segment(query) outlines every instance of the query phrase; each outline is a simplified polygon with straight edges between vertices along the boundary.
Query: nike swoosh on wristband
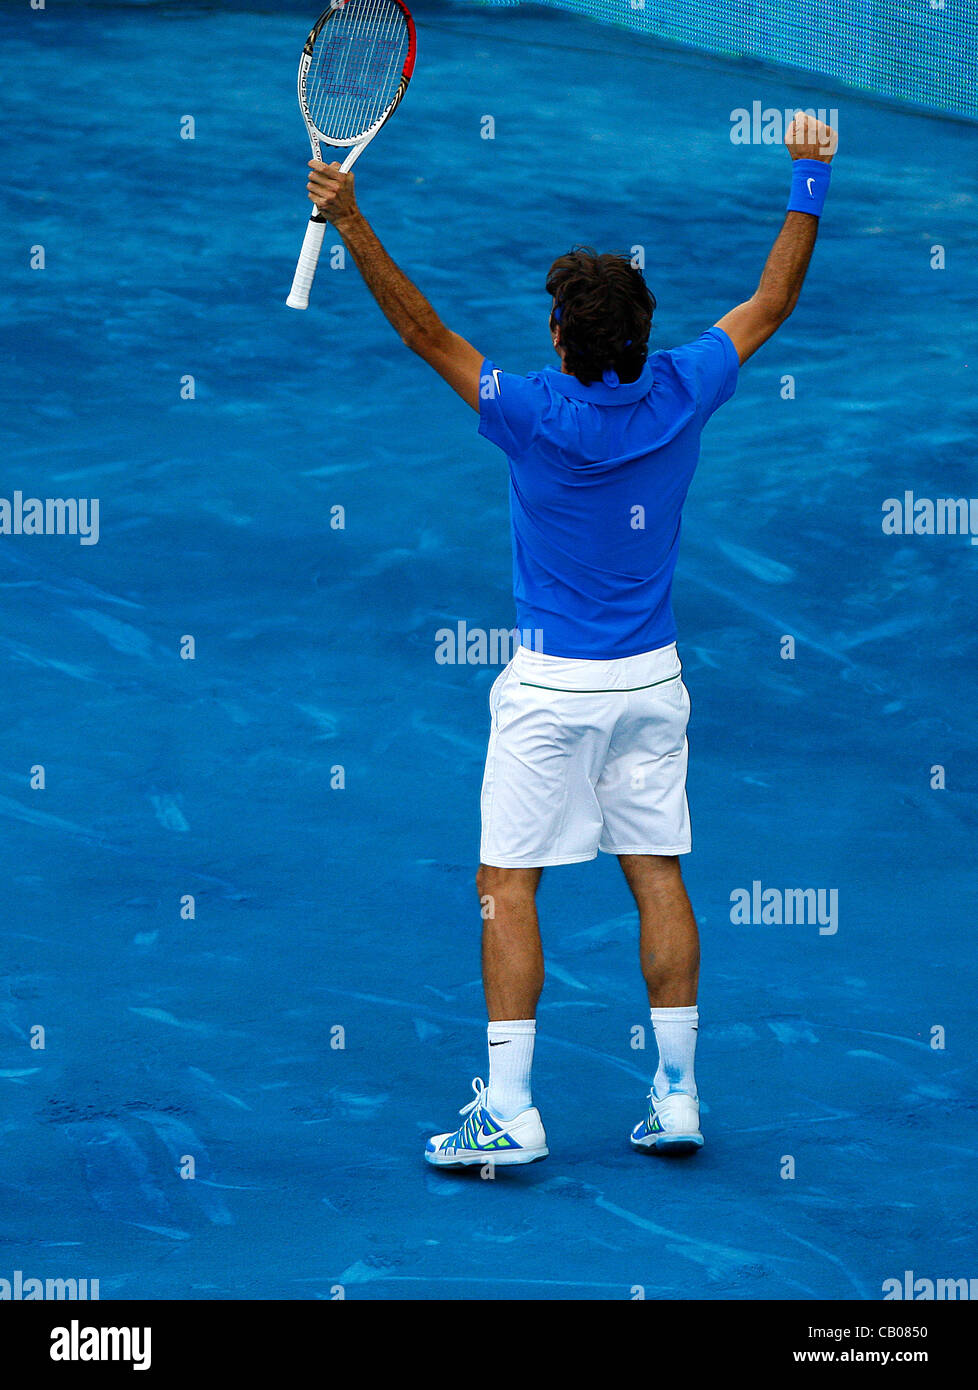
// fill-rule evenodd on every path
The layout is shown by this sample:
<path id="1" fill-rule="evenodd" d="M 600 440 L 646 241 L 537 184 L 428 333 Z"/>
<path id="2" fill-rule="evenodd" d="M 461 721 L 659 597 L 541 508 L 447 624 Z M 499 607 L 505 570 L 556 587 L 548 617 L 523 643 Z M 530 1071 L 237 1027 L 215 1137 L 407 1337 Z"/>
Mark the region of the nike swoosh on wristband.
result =
<path id="1" fill-rule="evenodd" d="M 501 1045 L 505 1045 L 511 1041 L 509 1038 L 504 1040 L 494 1041 L 490 1041 L 489 1044 L 490 1047 Z"/>
<path id="2" fill-rule="evenodd" d="M 809 177 L 807 181 L 807 185 L 808 193 L 810 197 L 814 197 L 813 187 L 814 181 L 815 183 L 814 177 Z"/>

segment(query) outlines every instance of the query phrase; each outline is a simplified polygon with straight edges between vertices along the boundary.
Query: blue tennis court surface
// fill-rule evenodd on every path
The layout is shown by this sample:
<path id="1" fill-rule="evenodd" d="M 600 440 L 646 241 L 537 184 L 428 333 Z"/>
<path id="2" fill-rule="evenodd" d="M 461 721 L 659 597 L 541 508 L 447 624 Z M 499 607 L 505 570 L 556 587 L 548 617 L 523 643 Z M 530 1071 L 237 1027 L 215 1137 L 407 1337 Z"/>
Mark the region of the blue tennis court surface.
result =
<path id="1" fill-rule="evenodd" d="M 710 425 L 688 506 L 675 597 L 692 717 L 690 791 L 695 850 L 683 866 L 705 945 L 698 1069 L 707 1146 L 693 1162 L 642 1159 L 627 1148 L 655 1065 L 636 950 L 634 909 L 613 860 L 546 872 L 540 897 L 549 975 L 539 1018 L 534 1090 L 552 1145 L 548 1162 L 487 1180 L 426 1170 L 424 1137 L 448 1128 L 486 1064 L 474 878 L 487 694 L 499 666 L 435 662 L 438 629 L 512 626 L 505 460 L 476 434 L 476 418 L 389 330 L 353 269 L 321 268 L 307 315 L 283 306 L 304 228 L 305 133 L 295 104 L 293 68 L 312 14 L 298 6 L 0 8 L 16 151 L 4 186 L 5 496 L 99 498 L 99 543 L 68 536 L 0 535 L 4 936 L 0 960 L 1 1276 L 99 1278 L 103 1298 L 507 1298 L 880 1299 L 884 1279 L 975 1275 L 976 562 L 970 535 L 884 534 L 885 499 L 970 499 L 975 487 L 976 129 L 721 58 L 666 51 L 649 39 L 558 13 L 418 3 L 418 69 L 402 109 L 357 166 L 362 210 L 449 324 L 511 372 L 548 363 L 546 267 L 574 242 L 643 252 L 658 306 L 653 347 L 686 342 L 753 290 L 788 194 L 785 153 L 729 141 L 731 111 L 752 105 L 836 107 L 842 146 L 811 272 L 795 317 L 743 371 L 737 394 Z M 731 921 L 732 894 L 835 891 L 836 927 Z M 65 121 L 52 141 L 41 92 L 54 90 Z"/>

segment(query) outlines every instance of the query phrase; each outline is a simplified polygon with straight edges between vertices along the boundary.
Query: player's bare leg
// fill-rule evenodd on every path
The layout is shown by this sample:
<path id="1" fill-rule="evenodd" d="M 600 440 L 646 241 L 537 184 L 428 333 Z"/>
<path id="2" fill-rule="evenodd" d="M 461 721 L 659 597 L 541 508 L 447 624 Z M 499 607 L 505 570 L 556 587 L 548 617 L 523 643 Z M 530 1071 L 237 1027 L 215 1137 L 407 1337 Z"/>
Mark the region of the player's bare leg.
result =
<path id="1" fill-rule="evenodd" d="M 632 1146 L 645 1151 L 676 1154 L 693 1152 L 702 1145 L 697 1094 L 693 1068 L 698 1025 L 697 994 L 700 953 L 697 925 L 683 881 L 678 856 L 620 855 L 620 863 L 640 913 L 640 962 L 646 985 L 659 1056 L 646 1119 L 632 1131 Z"/>
<path id="2" fill-rule="evenodd" d="M 533 1019 L 544 981 L 544 962 L 535 899 L 536 892 L 543 872 L 540 868 L 500 868 L 481 865 L 476 879 L 483 919 L 482 942 L 482 972 L 489 1021 Z"/>
<path id="3" fill-rule="evenodd" d="M 619 861 L 640 912 L 640 959 L 651 1008 L 659 1008 L 696 1005 L 700 956 L 698 929 L 682 877 L 679 856 L 621 855 Z"/>
<path id="4" fill-rule="evenodd" d="M 481 865 L 476 879 L 483 919 L 483 978 L 488 1014 L 489 1085 L 484 1086 L 480 1077 L 472 1083 L 476 1098 L 461 1112 L 469 1117 L 456 1132 L 433 1136 L 426 1148 L 427 1161 L 438 1166 L 455 1167 L 480 1163 L 523 1164 L 548 1156 L 547 1138 L 538 1112 L 532 1104 L 530 1080 L 535 1034 L 535 1012 L 545 976 L 535 899 L 543 869 L 508 869 Z"/>

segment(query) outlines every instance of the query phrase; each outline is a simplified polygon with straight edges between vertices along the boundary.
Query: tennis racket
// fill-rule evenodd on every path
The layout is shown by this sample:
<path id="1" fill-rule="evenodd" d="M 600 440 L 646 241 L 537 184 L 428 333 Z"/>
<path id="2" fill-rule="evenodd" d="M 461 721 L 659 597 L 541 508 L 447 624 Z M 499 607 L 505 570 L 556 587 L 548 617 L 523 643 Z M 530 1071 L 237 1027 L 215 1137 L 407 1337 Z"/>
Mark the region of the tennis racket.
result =
<path id="1" fill-rule="evenodd" d="M 413 73 L 416 51 L 416 35 L 412 17 L 402 0 L 333 0 L 314 26 L 305 44 L 298 71 L 298 100 L 308 131 L 314 160 L 321 160 L 321 144 L 349 149 L 340 169 L 346 173 L 400 104 Z M 327 220 L 316 208 L 308 224 L 287 304 L 295 309 L 306 309 L 317 266 Z"/>

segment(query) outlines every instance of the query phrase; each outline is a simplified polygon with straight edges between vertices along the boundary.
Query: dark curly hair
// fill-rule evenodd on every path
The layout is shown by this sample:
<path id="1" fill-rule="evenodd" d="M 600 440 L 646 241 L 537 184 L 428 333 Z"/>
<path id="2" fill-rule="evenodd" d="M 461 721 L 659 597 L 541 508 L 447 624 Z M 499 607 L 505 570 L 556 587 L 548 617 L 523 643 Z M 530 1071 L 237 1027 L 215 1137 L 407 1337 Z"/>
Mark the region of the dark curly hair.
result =
<path id="1" fill-rule="evenodd" d="M 643 275 L 624 254 L 600 253 L 589 247 L 577 247 L 553 262 L 545 286 L 555 301 L 550 326 L 560 325 L 560 344 L 567 370 L 585 384 L 600 380 L 607 369 L 613 369 L 621 382 L 636 381 L 648 356 L 648 341 L 656 300 L 647 287 Z"/>

